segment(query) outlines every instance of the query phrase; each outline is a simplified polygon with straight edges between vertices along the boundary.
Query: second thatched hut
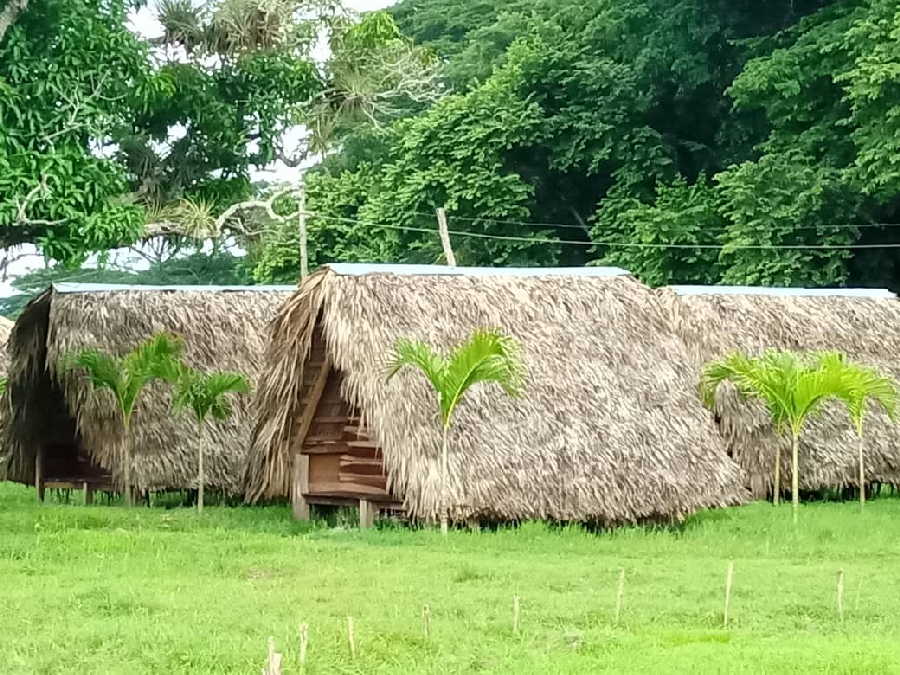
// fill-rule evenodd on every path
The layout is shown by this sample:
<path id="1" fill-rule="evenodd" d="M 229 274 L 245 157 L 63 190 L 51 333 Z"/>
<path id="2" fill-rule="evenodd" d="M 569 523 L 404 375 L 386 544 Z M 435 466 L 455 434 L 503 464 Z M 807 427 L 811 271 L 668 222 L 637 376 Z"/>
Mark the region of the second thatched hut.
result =
<path id="1" fill-rule="evenodd" d="M 9 416 L 3 436 L 8 454 L 8 479 L 44 488 L 49 487 L 115 490 L 122 484 L 122 432 L 114 402 L 108 391 L 95 391 L 81 375 L 61 370 L 61 358 L 69 352 L 90 347 L 121 355 L 156 333 L 169 332 L 185 338 L 185 362 L 199 370 L 238 370 L 256 382 L 266 342 L 266 328 L 293 287 L 127 286 L 83 284 L 56 284 L 32 301 L 17 320 L 9 340 Z M 132 481 L 142 489 L 196 488 L 198 449 L 205 450 L 207 485 L 236 492 L 253 425 L 251 402 L 247 397 L 237 401 L 233 417 L 225 423 L 208 422 L 200 429 L 192 417 L 171 413 L 169 387 L 156 383 L 141 396 L 132 424 L 134 443 Z"/>
<path id="2" fill-rule="evenodd" d="M 737 503 L 744 498 L 736 465 L 722 453 L 712 418 L 700 405 L 689 382 L 692 365 L 652 291 L 621 270 L 599 268 L 522 270 L 405 266 L 329 265 L 307 279 L 277 315 L 257 395 L 258 419 L 244 482 L 249 501 L 292 494 L 298 515 L 305 516 L 308 503 L 362 503 L 365 511 L 395 502 L 417 519 L 434 519 L 440 504 L 439 434 L 433 393 L 420 374 L 408 370 L 387 384 L 384 364 L 397 337 L 419 338 L 445 352 L 478 328 L 497 328 L 521 341 L 527 377 L 523 398 L 511 399 L 486 386 L 476 387 L 460 407 L 450 443 L 449 499 L 454 519 L 549 519 L 617 524 L 653 519 L 678 519 L 698 509 Z"/>
<path id="3" fill-rule="evenodd" d="M 658 291 L 669 312 L 675 328 L 684 341 L 693 365 L 692 385 L 696 388 L 703 365 L 737 350 L 757 356 L 768 348 L 799 351 L 836 350 L 859 362 L 875 367 L 895 378 L 900 378 L 900 301 L 889 291 L 873 289 L 826 289 L 676 286 Z M 739 463 L 754 497 L 763 498 L 772 492 L 776 449 L 781 448 L 783 485 L 790 485 L 790 444 L 787 438 L 774 432 L 764 407 L 755 401 L 741 401 L 734 390 L 724 389 L 717 401 L 716 416 L 729 454 Z M 800 489 L 814 491 L 832 488 L 858 487 L 858 442 L 843 405 L 830 403 L 819 417 L 814 418 L 801 438 L 800 459 Z M 866 419 L 865 465 L 868 481 L 900 484 L 900 430 L 879 410 L 873 410 Z"/>

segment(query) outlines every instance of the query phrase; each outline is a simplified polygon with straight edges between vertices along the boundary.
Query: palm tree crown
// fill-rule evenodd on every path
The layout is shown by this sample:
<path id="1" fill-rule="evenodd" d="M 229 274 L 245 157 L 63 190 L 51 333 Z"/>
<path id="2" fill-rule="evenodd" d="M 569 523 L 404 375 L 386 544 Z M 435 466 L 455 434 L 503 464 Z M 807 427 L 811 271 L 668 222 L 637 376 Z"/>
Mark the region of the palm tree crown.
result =
<path id="1" fill-rule="evenodd" d="M 449 517 L 447 491 L 448 456 L 447 448 L 448 432 L 452 423 L 454 411 L 468 390 L 479 382 L 495 382 L 509 395 L 514 397 L 520 394 L 523 381 L 523 371 L 519 355 L 519 345 L 515 340 L 494 330 L 478 330 L 446 357 L 440 355 L 424 342 L 410 339 L 398 339 L 391 356 L 387 377 L 388 381 L 405 366 L 414 366 L 422 371 L 436 392 L 442 428 L 441 457 L 441 528 L 443 535 L 447 534 Z"/>
<path id="2" fill-rule="evenodd" d="M 469 388 L 480 382 L 495 382 L 509 395 L 516 398 L 521 392 L 523 373 L 519 357 L 519 346 L 515 340 L 496 331 L 479 330 L 446 357 L 442 357 L 424 342 L 410 339 L 398 339 L 389 364 L 388 380 L 405 366 L 414 366 L 422 371 L 437 394 L 442 425 L 445 429 L 450 426 L 455 409 Z"/>

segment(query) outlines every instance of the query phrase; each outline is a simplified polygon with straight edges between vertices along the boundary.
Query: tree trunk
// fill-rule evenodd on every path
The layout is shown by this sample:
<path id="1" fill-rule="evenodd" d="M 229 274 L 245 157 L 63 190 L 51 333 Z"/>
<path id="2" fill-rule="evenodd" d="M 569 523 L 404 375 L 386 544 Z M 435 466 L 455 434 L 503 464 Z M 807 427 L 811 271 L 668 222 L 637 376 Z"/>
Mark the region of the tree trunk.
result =
<path id="1" fill-rule="evenodd" d="M 0 42 L 2 42 L 6 32 L 15 22 L 19 15 L 25 11 L 28 5 L 28 0 L 8 0 L 6 5 L 0 13 Z"/>
<path id="2" fill-rule="evenodd" d="M 198 513 L 202 514 L 204 506 L 204 483 L 205 479 L 204 470 L 204 454 L 202 444 L 201 444 L 198 455 Z"/>
<path id="3" fill-rule="evenodd" d="M 776 443 L 776 456 L 774 470 L 773 504 L 777 506 L 780 502 L 781 478 L 781 452 L 780 443 Z"/>
<path id="4" fill-rule="evenodd" d="M 864 509 L 866 499 L 865 490 L 865 480 L 864 457 L 864 440 L 861 434 L 858 437 L 858 450 L 859 472 L 859 493 L 861 510 Z"/>
<path id="5" fill-rule="evenodd" d="M 126 505 L 130 507 L 134 505 L 134 501 L 131 482 L 131 450 L 130 441 L 126 439 L 124 447 L 125 452 L 124 465 L 124 488 Z"/>
<path id="6" fill-rule="evenodd" d="M 799 503 L 799 434 L 793 432 L 792 437 L 792 505 L 793 521 L 795 525 L 798 519 Z"/>
<path id="7" fill-rule="evenodd" d="M 441 480 L 441 505 L 440 510 L 441 532 L 443 536 L 447 537 L 449 526 L 449 516 L 447 486 L 448 462 L 448 450 L 447 446 L 448 434 L 448 427 L 444 426 L 442 435 Z"/>

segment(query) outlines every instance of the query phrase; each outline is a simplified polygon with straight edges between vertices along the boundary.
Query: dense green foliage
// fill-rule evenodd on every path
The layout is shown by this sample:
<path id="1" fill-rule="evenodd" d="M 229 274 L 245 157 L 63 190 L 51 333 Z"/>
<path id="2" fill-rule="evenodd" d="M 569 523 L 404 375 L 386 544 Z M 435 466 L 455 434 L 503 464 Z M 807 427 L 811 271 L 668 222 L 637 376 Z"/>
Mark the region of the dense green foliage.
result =
<path id="1" fill-rule="evenodd" d="M 247 285 L 253 282 L 244 257 L 239 257 L 226 250 L 219 249 L 211 252 L 193 250 L 162 259 L 152 261 L 146 269 L 123 268 L 109 264 L 73 269 L 58 265 L 45 269 L 41 268 L 13 279 L 11 284 L 18 293 L 7 297 L 0 298 L 0 315 L 14 320 L 30 300 L 53 283 L 95 283 L 153 285 Z"/>
<path id="2" fill-rule="evenodd" d="M 0 243 L 37 242 L 53 258 L 76 262 L 88 252 L 136 239 L 146 223 L 173 220 L 170 206 L 185 198 L 209 215 L 253 194 L 249 171 L 275 160 L 328 156 L 307 178 L 311 263 L 344 260 L 435 262 L 443 257 L 435 229 L 434 208 L 446 206 L 452 230 L 480 235 L 451 237 L 462 264 L 617 264 L 655 285 L 679 282 L 790 285 L 889 285 L 900 284 L 897 250 L 876 246 L 900 243 L 900 18 L 894 0 L 507 0 L 401 0 L 390 12 L 349 23 L 330 1 L 274 2 L 260 13 L 260 0 L 218 0 L 202 7 L 182 0 L 168 0 L 159 7 L 165 34 L 159 41 L 140 40 L 126 29 L 126 6 L 118 0 L 0 0 L 4 8 L 25 5 L 0 41 Z M 294 223 L 280 220 L 244 233 L 249 268 L 257 281 L 295 281 L 300 253 Z M 430 76 L 434 58 L 412 47 L 404 35 L 440 59 L 442 79 L 453 93 L 440 97 Z M 312 58 L 313 36 L 324 29 L 333 53 L 325 64 Z M 284 148 L 284 132 L 301 123 L 310 130 L 299 148 Z"/>
<path id="3" fill-rule="evenodd" d="M 401 29 L 445 58 L 445 77 L 457 92 L 417 115 L 379 130 L 360 132 L 323 165 L 311 186 L 310 209 L 325 217 L 346 219 L 313 222 L 315 259 L 421 261 L 440 259 L 433 210 L 445 204 L 453 229 L 516 239 L 453 238 L 461 264 L 618 263 L 654 284 L 682 282 L 788 285 L 896 285 L 900 279 L 895 249 L 813 249 L 805 247 L 900 243 L 900 188 L 896 131 L 900 113 L 900 13 L 890 0 L 827 0 L 744 2 L 709 0 L 495 1 L 404 0 L 391 10 Z M 258 277 L 273 278 L 296 268 L 295 246 L 272 251 Z M 585 242 L 547 245 L 528 238 Z"/>
<path id="4" fill-rule="evenodd" d="M 128 189 L 128 177 L 124 167 L 93 152 L 95 145 L 104 141 L 154 98 L 161 84 L 153 78 L 148 65 L 148 47 L 125 28 L 128 3 L 117 0 L 32 0 L 0 39 L 0 246 L 36 241 L 50 257 L 69 260 L 81 258 L 86 251 L 101 250 L 135 238 L 144 224 L 140 210 L 122 199 Z"/>
<path id="5" fill-rule="evenodd" d="M 479 534 L 453 531 L 445 541 L 434 530 L 327 528 L 291 520 L 288 508 L 207 508 L 203 518 L 188 508 L 123 509 L 118 507 L 35 504 L 33 489 L 0 483 L 0 573 L 5 582 L 0 638 L 7 673 L 260 673 L 270 635 L 285 656 L 284 674 L 299 673 L 297 631 L 300 621 L 311 626 L 307 673 L 519 673 L 803 673 L 890 673 L 900 660 L 898 541 L 895 535 L 900 501 L 889 498 L 874 499 L 862 515 L 854 504 L 812 504 L 805 510 L 802 528 L 794 530 L 784 509 L 762 504 L 701 514 L 677 529 L 628 528 L 600 534 L 536 524 Z M 729 629 L 721 630 L 725 574 L 729 560 L 736 563 Z M 845 571 L 844 621 L 835 611 L 835 573 Z M 627 573 L 621 622 L 614 626 L 618 570 Z M 354 617 L 358 656 L 351 662 L 346 641 L 346 616 Z M 521 596 L 521 632 L 512 634 L 512 603 L 515 594 Z M 427 603 L 431 612 L 431 639 L 423 637 L 422 610 Z"/>

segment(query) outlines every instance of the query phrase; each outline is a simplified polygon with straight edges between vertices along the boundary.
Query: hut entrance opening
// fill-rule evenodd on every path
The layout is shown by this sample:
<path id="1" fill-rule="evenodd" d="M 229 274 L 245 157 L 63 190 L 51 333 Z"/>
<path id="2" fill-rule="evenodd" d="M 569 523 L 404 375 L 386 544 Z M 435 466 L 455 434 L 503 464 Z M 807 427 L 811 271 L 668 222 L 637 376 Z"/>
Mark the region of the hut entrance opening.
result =
<path id="1" fill-rule="evenodd" d="M 370 525 L 379 510 L 389 508 L 393 510 L 400 507 L 398 500 L 388 489 L 381 451 L 362 426 L 359 411 L 352 408 L 341 396 L 342 375 L 331 366 L 320 330 L 317 329 L 304 370 L 300 424 L 294 448 L 295 470 L 292 499 L 296 516 L 301 519 L 309 518 L 309 505 L 359 505 L 361 526 Z"/>
<path id="2" fill-rule="evenodd" d="M 11 399 L 17 402 L 12 414 L 18 430 L 16 441 L 22 449 L 13 458 L 12 474 L 15 479 L 35 486 L 38 498 L 43 500 L 46 489 L 84 489 L 86 501 L 90 501 L 94 490 L 112 490 L 112 475 L 98 465 L 84 446 L 76 421 L 69 412 L 62 386 L 57 382 L 48 363 L 47 348 L 50 302 L 46 301 L 35 306 L 33 321 L 22 327 L 29 336 L 22 348 L 29 353 L 21 361 L 21 370 L 10 378 Z"/>
<path id="3" fill-rule="evenodd" d="M 43 499 L 45 489 L 84 489 L 88 501 L 93 490 L 112 490 L 112 476 L 94 462 L 84 445 L 75 421 L 68 412 L 62 392 L 45 371 L 41 388 L 44 416 L 35 438 L 35 475 L 34 482 L 39 498 Z"/>

